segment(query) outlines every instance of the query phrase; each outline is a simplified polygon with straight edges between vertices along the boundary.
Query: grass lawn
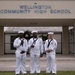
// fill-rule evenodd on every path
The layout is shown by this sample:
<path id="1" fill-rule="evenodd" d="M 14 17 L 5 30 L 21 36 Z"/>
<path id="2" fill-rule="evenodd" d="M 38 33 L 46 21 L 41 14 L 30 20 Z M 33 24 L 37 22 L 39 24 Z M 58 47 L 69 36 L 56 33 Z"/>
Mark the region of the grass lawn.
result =
<path id="1" fill-rule="evenodd" d="M 57 75 L 75 75 L 75 71 L 59 71 L 58 70 Z M 13 72 L 0 72 L 0 75 L 15 75 L 15 73 Z M 44 73 L 46 72 L 42 72 L 39 74 L 31 74 L 34 75 L 53 75 L 51 73 L 49 74 Z M 29 72 L 25 75 L 31 75 Z M 22 75 L 21 73 L 20 75 Z"/>

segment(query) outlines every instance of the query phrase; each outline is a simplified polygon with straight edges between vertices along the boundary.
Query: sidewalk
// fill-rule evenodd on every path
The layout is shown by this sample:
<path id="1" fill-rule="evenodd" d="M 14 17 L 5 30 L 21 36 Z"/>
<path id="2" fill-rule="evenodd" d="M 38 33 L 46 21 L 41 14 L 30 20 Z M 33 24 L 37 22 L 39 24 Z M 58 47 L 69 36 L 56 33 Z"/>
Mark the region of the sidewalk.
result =
<path id="1" fill-rule="evenodd" d="M 57 70 L 60 71 L 75 71 L 75 56 L 71 55 L 57 55 L 56 59 L 57 63 Z M 15 60 L 15 55 L 2 55 L 4 56 L 0 56 L 0 71 L 15 71 L 15 64 L 16 58 Z M 42 59 L 41 57 L 41 67 L 42 71 L 45 71 L 46 67 L 46 59 L 45 54 Z M 29 71 L 30 67 L 29 68 L 30 62 L 30 58 L 28 54 L 26 63 L 27 71 Z"/>

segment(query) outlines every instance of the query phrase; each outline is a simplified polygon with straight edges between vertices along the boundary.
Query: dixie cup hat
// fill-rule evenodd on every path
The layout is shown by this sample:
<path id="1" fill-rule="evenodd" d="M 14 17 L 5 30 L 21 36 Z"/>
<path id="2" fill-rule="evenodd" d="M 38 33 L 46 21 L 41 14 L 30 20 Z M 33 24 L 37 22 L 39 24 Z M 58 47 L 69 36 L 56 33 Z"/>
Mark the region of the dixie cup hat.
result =
<path id="1" fill-rule="evenodd" d="M 23 31 L 18 31 L 18 34 L 23 33 L 25 32 Z"/>
<path id="2" fill-rule="evenodd" d="M 38 33 L 38 31 L 34 30 L 30 33 Z"/>
<path id="3" fill-rule="evenodd" d="M 48 32 L 48 34 L 55 34 L 52 32 Z"/>

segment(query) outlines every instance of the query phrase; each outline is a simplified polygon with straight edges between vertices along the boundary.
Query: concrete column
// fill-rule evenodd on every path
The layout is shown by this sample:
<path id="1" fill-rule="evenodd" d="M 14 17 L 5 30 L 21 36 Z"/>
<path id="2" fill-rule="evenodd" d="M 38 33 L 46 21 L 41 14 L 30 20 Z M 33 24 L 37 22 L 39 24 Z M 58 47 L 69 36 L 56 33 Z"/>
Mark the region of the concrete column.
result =
<path id="1" fill-rule="evenodd" d="M 0 26 L 0 55 L 3 55 L 4 53 L 4 27 L 2 26 Z"/>
<path id="2" fill-rule="evenodd" d="M 68 31 L 68 26 L 63 26 L 62 31 L 62 54 L 69 54 L 69 48 L 68 50 L 69 46 L 69 42 Z"/>
<path id="3" fill-rule="evenodd" d="M 74 56 L 75 54 L 75 21 L 74 23 Z"/>

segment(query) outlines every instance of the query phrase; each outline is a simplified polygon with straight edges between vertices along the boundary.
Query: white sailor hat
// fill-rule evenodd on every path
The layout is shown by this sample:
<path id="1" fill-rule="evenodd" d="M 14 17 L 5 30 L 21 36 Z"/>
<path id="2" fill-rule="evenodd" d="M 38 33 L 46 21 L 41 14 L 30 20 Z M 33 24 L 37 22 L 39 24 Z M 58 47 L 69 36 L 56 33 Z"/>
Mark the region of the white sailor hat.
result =
<path id="1" fill-rule="evenodd" d="M 18 31 L 18 34 L 23 33 L 25 32 L 23 31 Z"/>
<path id="2" fill-rule="evenodd" d="M 38 31 L 34 30 L 33 29 L 32 33 L 38 33 Z"/>
<path id="3" fill-rule="evenodd" d="M 48 34 L 55 34 L 52 32 L 48 32 Z"/>

